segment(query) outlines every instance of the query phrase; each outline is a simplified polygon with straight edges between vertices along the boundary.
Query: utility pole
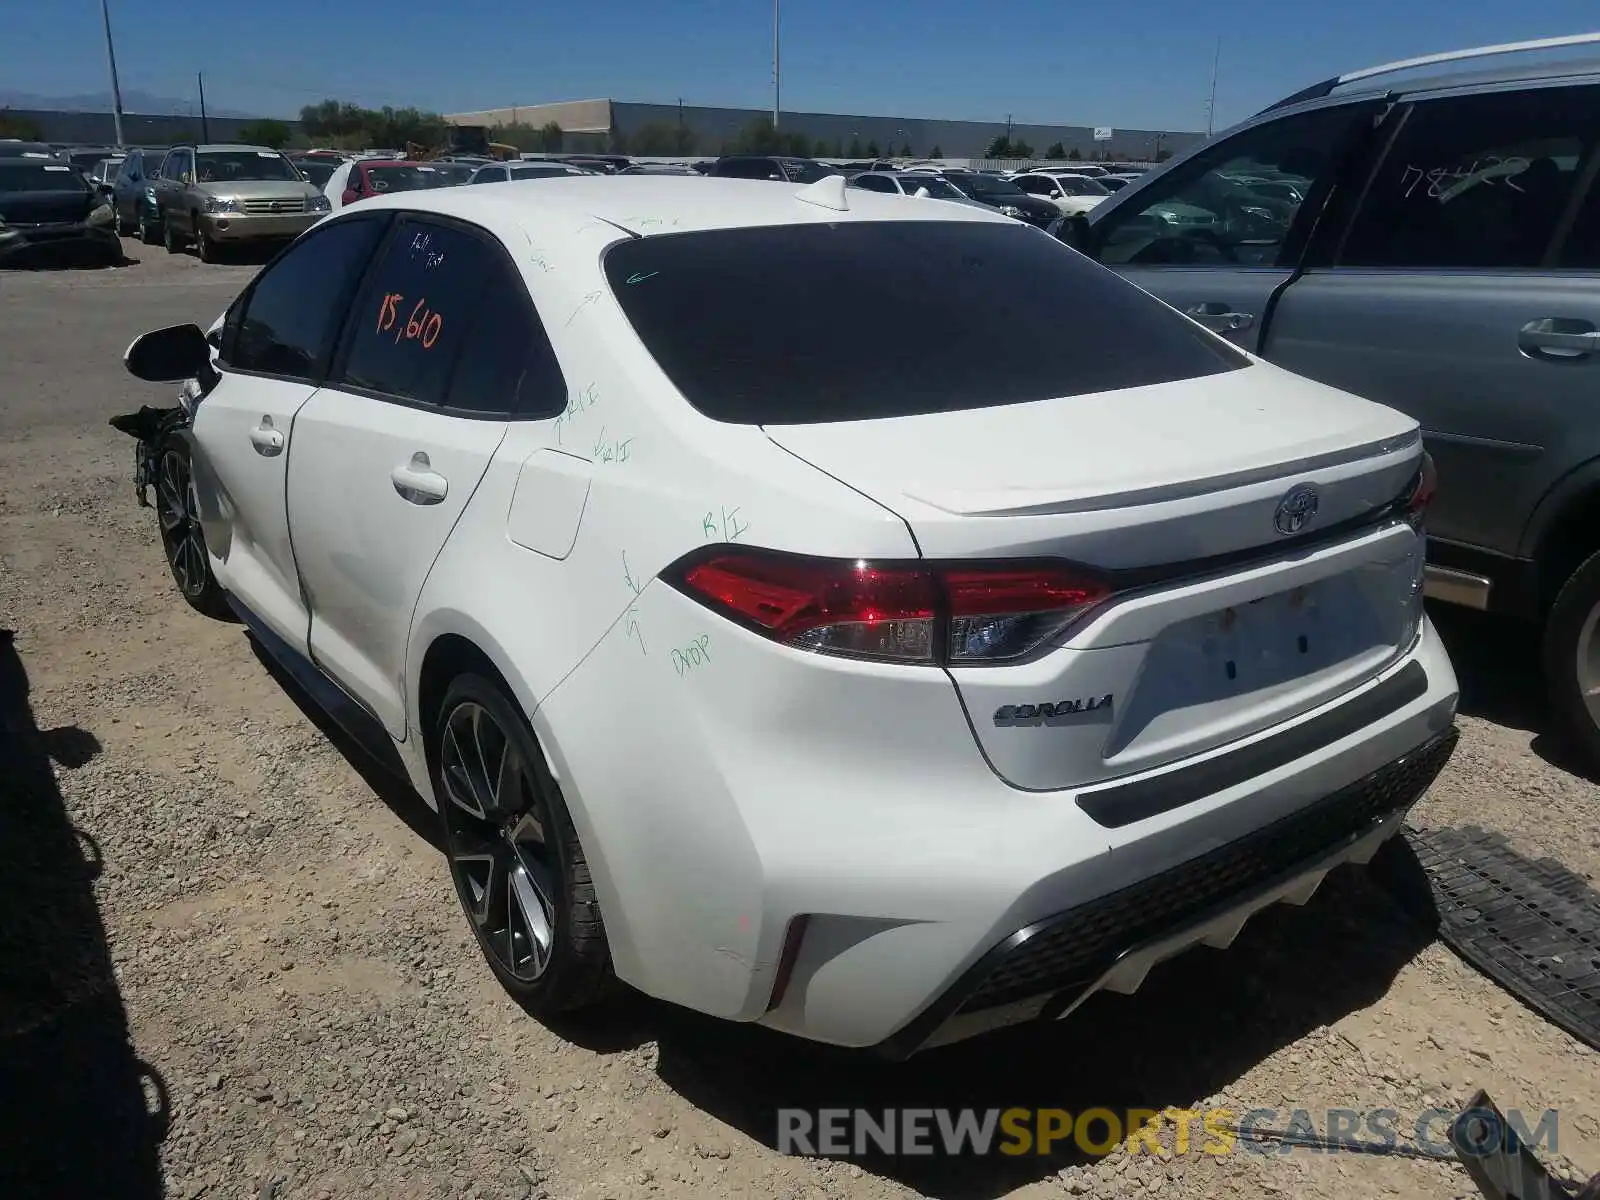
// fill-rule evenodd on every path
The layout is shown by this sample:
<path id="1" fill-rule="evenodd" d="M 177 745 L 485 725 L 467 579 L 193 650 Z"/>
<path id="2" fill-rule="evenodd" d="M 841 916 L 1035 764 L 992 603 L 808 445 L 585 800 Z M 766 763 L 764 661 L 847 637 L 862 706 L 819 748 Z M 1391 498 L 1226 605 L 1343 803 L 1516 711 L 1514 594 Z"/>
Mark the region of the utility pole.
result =
<path id="1" fill-rule="evenodd" d="M 1217 39 L 1213 60 L 1209 98 L 1207 106 L 1207 135 L 1208 139 L 1214 134 L 1214 113 L 1217 82 L 1218 63 L 1220 58 L 1221 35 Z"/>
<path id="2" fill-rule="evenodd" d="M 773 112 L 772 121 L 775 131 L 779 123 L 781 103 L 780 38 L 780 0 L 773 0 Z"/>
<path id="3" fill-rule="evenodd" d="M 203 72 L 197 73 L 198 89 L 200 105 L 200 112 L 202 129 L 201 138 L 202 142 L 210 143 L 203 79 Z"/>
<path id="4" fill-rule="evenodd" d="M 108 0 L 101 0 L 102 11 L 108 56 L 113 104 L 114 136 L 116 147 L 121 148 L 124 144 L 122 102 L 117 74 L 109 15 Z"/>

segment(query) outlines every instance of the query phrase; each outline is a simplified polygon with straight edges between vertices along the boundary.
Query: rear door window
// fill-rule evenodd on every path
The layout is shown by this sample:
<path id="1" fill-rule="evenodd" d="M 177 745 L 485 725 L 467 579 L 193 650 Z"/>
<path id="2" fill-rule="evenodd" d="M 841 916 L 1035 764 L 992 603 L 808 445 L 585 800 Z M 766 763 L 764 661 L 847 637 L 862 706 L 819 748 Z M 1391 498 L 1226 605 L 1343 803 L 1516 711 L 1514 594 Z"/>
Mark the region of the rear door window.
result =
<path id="1" fill-rule="evenodd" d="M 1574 197 L 1580 166 L 1595 136 L 1600 115 L 1600 87 L 1547 87 L 1421 101 L 1410 111 L 1370 184 L 1335 259 L 1340 266 L 1375 268 L 1528 269 L 1544 262 Z"/>
<path id="2" fill-rule="evenodd" d="M 1022 223 L 933 221 L 849 222 L 709 231 L 640 239 L 616 245 L 605 255 L 604 270 L 621 307 L 644 344 L 691 405 L 712 419 L 754 425 L 869 419 L 1021 403 L 1205 376 L 1249 365 L 1249 359 L 1139 289 Z"/>
<path id="3" fill-rule="evenodd" d="M 451 374 L 483 295 L 485 280 L 499 263 L 497 249 L 481 236 L 457 226 L 410 219 L 399 225 L 353 306 L 343 368 L 336 374 L 341 388 L 430 405 L 444 404 Z"/>

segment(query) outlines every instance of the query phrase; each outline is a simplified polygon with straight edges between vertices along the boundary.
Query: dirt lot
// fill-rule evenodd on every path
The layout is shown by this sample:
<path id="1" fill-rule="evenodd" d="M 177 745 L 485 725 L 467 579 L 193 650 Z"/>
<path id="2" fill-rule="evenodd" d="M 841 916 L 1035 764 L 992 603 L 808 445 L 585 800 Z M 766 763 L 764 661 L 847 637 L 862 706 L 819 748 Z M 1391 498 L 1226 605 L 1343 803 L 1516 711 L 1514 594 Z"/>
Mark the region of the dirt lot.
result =
<path id="1" fill-rule="evenodd" d="M 1090 1195 L 1440 1197 L 1475 1194 L 1459 1166 L 1400 1157 L 1256 1154 L 1017 1158 L 835 1162 L 785 1157 L 775 1150 L 778 1106 L 1191 1107 L 1209 1102 L 1233 1109 L 1397 1108 L 1405 1122 L 1485 1086 L 1503 1106 L 1555 1110 L 1568 1175 L 1600 1173 L 1600 1057 L 1553 1029 L 1401 920 L 1388 897 L 1359 873 L 1340 874 L 1304 909 L 1268 913 L 1229 952 L 1199 951 L 1160 970 L 1136 998 L 1099 998 L 1073 1021 L 930 1054 L 898 1069 L 718 1024 L 639 998 L 556 1033 L 532 1021 L 501 994 L 468 938 L 423 805 L 342 747 L 258 659 L 242 630 L 189 612 L 170 585 L 151 512 L 134 506 L 131 443 L 105 426 L 108 416 L 168 397 L 123 375 L 119 354 L 137 331 L 216 315 L 252 272 L 127 243 L 138 263 L 115 271 L 0 276 L 0 625 L 16 631 L 0 648 L 0 898 L 0 1195 L 65 1197 L 749 1197 L 753 1200 Z M 1487 624 L 1455 618 L 1445 624 L 1465 682 L 1462 747 L 1417 816 L 1423 825 L 1475 822 L 1507 832 L 1525 853 L 1553 855 L 1592 877 L 1600 868 L 1600 790 L 1565 770 L 1540 736 L 1529 645 Z"/>

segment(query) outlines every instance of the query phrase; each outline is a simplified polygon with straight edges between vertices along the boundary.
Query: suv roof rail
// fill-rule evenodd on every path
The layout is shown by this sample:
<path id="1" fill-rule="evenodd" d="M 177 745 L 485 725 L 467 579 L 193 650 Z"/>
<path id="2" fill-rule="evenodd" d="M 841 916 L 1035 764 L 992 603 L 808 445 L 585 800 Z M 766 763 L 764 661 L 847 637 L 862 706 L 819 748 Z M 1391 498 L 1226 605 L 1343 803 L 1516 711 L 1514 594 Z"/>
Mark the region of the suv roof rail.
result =
<path id="1" fill-rule="evenodd" d="M 1366 79 L 1431 65 L 1582 45 L 1600 44 L 1600 31 L 1464 49 L 1421 56 L 1354 71 L 1322 81 L 1281 100 L 1261 111 L 1267 112 L 1328 95 L 1338 87 Z"/>

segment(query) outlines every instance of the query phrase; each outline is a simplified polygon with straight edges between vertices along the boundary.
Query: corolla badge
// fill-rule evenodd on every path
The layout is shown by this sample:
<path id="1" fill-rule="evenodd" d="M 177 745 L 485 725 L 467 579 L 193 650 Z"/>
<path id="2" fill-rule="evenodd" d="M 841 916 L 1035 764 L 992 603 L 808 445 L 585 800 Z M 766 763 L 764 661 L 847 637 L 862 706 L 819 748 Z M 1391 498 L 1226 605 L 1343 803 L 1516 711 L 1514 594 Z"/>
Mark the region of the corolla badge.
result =
<path id="1" fill-rule="evenodd" d="M 1297 485 L 1280 499 L 1274 515 L 1274 528 L 1279 535 L 1289 536 L 1301 532 L 1314 518 L 1318 510 L 1319 499 L 1317 490 L 1310 485 Z"/>

